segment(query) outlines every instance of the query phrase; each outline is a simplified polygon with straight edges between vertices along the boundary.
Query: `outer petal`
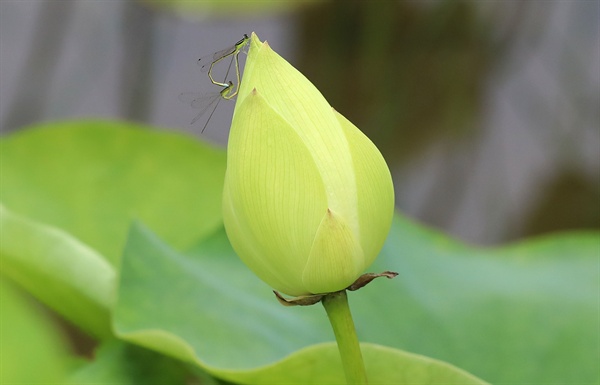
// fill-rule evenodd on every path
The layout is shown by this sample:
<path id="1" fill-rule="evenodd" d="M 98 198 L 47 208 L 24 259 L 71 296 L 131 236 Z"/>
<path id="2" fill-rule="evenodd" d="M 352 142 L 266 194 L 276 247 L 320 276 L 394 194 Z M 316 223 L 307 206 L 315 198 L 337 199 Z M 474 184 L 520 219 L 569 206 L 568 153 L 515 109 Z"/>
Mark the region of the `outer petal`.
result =
<path id="1" fill-rule="evenodd" d="M 353 232 L 343 218 L 328 209 L 322 220 L 315 238 L 303 276 L 304 283 L 311 293 L 327 293 L 342 290 L 354 282 L 364 269 L 364 258 L 362 249 Z"/>
<path id="2" fill-rule="evenodd" d="M 365 269 L 373 262 L 382 248 L 392 223 L 394 208 L 394 193 L 392 179 L 384 158 L 376 147 L 361 131 L 342 115 L 335 111 L 334 112 L 343 129 L 350 147 L 356 181 L 358 200 L 358 221 L 360 225 L 360 243 L 363 249 L 365 258 Z"/>
<path id="3" fill-rule="evenodd" d="M 319 91 L 306 77 L 269 47 L 268 43 L 259 43 L 257 36 L 253 34 L 247 63 L 251 63 L 246 67 L 238 98 L 238 105 L 248 96 L 254 88 L 260 91 L 266 101 L 295 131 L 313 158 L 327 192 L 328 207 L 347 220 L 350 227 L 358 235 L 356 183 L 348 143 L 340 124 L 327 101 Z"/>
<path id="4" fill-rule="evenodd" d="M 302 274 L 309 255 L 315 235 L 327 206 L 327 198 L 320 174 L 310 153 L 294 129 L 254 91 L 236 109 L 228 144 L 228 159 L 224 197 L 224 217 L 227 233 L 234 248 L 243 261 L 263 280 L 276 289 L 290 295 L 309 294 L 302 282 Z"/>

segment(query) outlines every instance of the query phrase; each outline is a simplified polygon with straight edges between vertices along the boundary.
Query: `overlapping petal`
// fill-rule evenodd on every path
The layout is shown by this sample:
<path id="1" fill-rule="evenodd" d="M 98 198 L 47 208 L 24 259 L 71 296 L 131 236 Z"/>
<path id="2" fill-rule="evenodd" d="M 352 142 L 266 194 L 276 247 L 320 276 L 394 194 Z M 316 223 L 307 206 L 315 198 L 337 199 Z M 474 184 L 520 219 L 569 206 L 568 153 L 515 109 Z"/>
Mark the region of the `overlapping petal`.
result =
<path id="1" fill-rule="evenodd" d="M 325 188 L 312 156 L 295 131 L 277 112 L 269 107 L 258 91 L 253 91 L 240 105 L 233 122 L 228 147 L 228 163 L 224 199 L 224 215 L 228 236 L 242 259 L 261 278 L 278 290 L 293 295 L 307 294 L 302 288 L 302 274 L 312 246 L 312 242 L 321 219 L 327 208 Z"/>

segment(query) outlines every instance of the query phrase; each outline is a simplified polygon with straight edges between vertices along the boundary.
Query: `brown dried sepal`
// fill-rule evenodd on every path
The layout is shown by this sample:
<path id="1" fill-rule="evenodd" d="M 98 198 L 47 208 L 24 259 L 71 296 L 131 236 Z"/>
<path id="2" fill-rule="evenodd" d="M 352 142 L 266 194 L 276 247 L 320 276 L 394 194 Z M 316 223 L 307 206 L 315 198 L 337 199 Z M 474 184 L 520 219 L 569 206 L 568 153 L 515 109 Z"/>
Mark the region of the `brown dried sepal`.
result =
<path id="1" fill-rule="evenodd" d="M 277 291 L 273 291 L 276 297 L 281 304 L 285 306 L 308 306 L 313 305 L 321 301 L 325 294 L 319 294 L 315 295 L 305 296 L 296 297 L 288 299 L 284 297 Z"/>
<path id="2" fill-rule="evenodd" d="M 333 293 L 327 293 L 304 296 L 289 298 L 290 299 L 283 297 L 278 291 L 273 291 L 278 301 L 285 306 L 308 306 L 313 305 L 321 301 L 326 296 Z M 399 273 L 388 271 L 380 273 L 366 273 L 362 275 L 352 284 L 343 290 L 355 291 L 365 286 L 375 279 L 375 278 L 384 277 L 391 279 L 397 276 Z"/>
<path id="3" fill-rule="evenodd" d="M 380 273 L 366 273 L 362 275 L 352 284 L 345 289 L 351 291 L 355 291 L 365 286 L 375 279 L 381 277 L 385 277 L 389 279 L 396 277 L 399 273 L 387 271 Z"/>

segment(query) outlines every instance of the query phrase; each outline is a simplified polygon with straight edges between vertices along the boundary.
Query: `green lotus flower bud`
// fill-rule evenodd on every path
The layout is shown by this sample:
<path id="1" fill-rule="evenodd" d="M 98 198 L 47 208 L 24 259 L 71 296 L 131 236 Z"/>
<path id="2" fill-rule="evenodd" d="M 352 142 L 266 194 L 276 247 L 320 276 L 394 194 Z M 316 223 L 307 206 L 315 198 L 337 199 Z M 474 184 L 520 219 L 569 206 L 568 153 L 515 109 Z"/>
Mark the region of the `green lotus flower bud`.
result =
<path id="1" fill-rule="evenodd" d="M 247 266 L 264 281 L 277 290 L 289 295 L 298 296 L 339 291 L 352 284 L 374 260 L 382 247 L 391 225 L 394 207 L 393 187 L 389 170 L 381 154 L 370 140 L 349 121 L 333 109 L 310 81 L 253 34 L 251 40 L 243 80 L 240 87 L 229 137 L 223 206 L 225 228 L 233 248 Z"/>

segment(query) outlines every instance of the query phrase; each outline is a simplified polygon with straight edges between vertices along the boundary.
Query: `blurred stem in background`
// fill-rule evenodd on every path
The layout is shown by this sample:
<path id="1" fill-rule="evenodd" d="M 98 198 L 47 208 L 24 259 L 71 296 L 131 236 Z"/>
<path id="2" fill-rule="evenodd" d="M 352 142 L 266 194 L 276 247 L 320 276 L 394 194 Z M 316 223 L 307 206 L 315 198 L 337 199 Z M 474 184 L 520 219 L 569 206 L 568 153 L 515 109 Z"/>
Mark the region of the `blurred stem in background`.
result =
<path id="1" fill-rule="evenodd" d="M 38 13 L 34 24 L 37 29 L 27 51 L 25 63 L 20 69 L 18 75 L 18 87 L 8 107 L 6 116 L 2 124 L 3 130 L 13 129 L 40 121 L 44 115 L 44 107 L 50 95 L 50 89 L 57 64 L 61 56 L 62 49 L 73 14 L 73 3 L 66 1 L 55 2 L 47 1 L 40 3 Z"/>
<path id="2" fill-rule="evenodd" d="M 302 67 L 340 111 L 344 111 L 376 144 L 393 168 L 417 158 L 432 145 L 444 139 L 451 144 L 462 139 L 478 135 L 476 123 L 481 109 L 482 84 L 489 73 L 494 54 L 490 31 L 482 25 L 475 9 L 470 2 L 436 2 L 425 6 L 415 2 L 396 1 L 392 2 L 334 1 L 306 11 L 304 17 Z M 438 174 L 438 185 L 444 185 L 443 189 L 435 188 L 428 192 L 428 204 L 420 214 L 420 218 L 444 228 L 447 221 L 455 217 L 459 204 L 448 205 L 441 195 L 463 198 L 469 172 Z M 450 145 L 444 152 L 456 151 L 455 146 Z"/>
<path id="3" fill-rule="evenodd" d="M 341 110 L 349 112 L 358 126 L 363 128 L 382 150 L 390 162 L 405 162 L 441 135 L 450 139 L 475 133 L 473 123 L 480 108 L 481 85 L 490 68 L 493 57 L 492 42 L 487 29 L 482 26 L 470 2 L 437 2 L 427 6 L 413 2 L 345 2 L 335 1 L 322 4 L 320 8 L 309 8 L 304 14 L 301 63 L 310 78 L 314 78 L 325 87 L 325 92 Z"/>
<path id="4" fill-rule="evenodd" d="M 491 160 L 482 145 L 483 127 L 482 116 L 486 113 L 485 98 L 490 76 L 495 71 L 510 71 L 506 52 L 514 48 L 519 37 L 526 42 L 520 49 L 531 50 L 548 28 L 549 10 L 526 2 L 515 3 L 513 7 L 503 8 L 503 4 L 487 5 L 487 13 L 482 11 L 482 4 L 470 1 L 440 1 L 427 3 L 400 1 L 376 2 L 335 0 L 305 9 L 301 18 L 300 69 L 317 85 L 336 108 L 343 112 L 375 142 L 392 168 L 397 170 L 423 158 L 433 149 L 442 154 L 447 163 L 435 177 L 434 185 L 424 193 L 425 198 L 417 216 L 423 221 L 448 230 L 460 214 L 478 168 Z M 597 180 L 581 177 L 574 184 L 574 179 L 561 172 L 547 185 L 548 189 L 540 189 L 535 203 L 523 214 L 522 228 L 502 228 L 503 234 L 493 236 L 496 243 L 539 233 L 543 229 L 559 230 L 585 228 L 600 228 L 600 211 L 597 198 L 600 192 Z M 506 193 L 509 189 L 508 154 L 504 154 L 494 181 Z M 522 127 L 541 140 L 555 127 L 546 127 L 545 132 L 536 131 L 536 127 Z M 488 210 L 503 210 L 498 201 L 491 199 Z M 536 14 L 539 21 L 534 30 L 528 24 Z M 491 185 L 486 188 L 499 195 L 504 192 Z M 497 221 L 493 215 L 488 215 L 488 223 Z M 548 117 L 561 113 L 548 111 Z M 561 205 L 562 210 L 547 210 Z M 544 99 L 541 89 L 537 97 Z M 493 233 L 499 231 L 488 225 Z"/>
<path id="5" fill-rule="evenodd" d="M 4 133 L 48 118 L 47 106 L 51 103 L 51 98 L 55 97 L 52 88 L 58 69 L 57 65 L 67 49 L 65 45 L 67 36 L 71 33 L 72 22 L 77 18 L 78 7 L 87 9 L 88 13 L 94 5 L 88 2 L 46 1 L 40 3 L 32 41 L 27 51 L 25 63 L 19 71 L 16 91 L 10 101 L 2 126 Z M 146 6 L 135 0 L 128 0 L 121 3 L 119 39 L 122 51 L 117 93 L 119 110 L 118 115 L 125 119 L 140 121 L 149 121 L 155 88 L 157 56 L 155 36 L 157 32 L 157 10 Z M 70 80 L 73 84 L 69 88 L 71 93 L 66 98 L 77 98 L 82 91 L 77 86 L 79 73 L 74 73 Z M 79 65 L 85 65 L 91 69 L 96 66 L 88 61 L 97 59 L 97 57 L 80 55 L 81 59 Z M 100 45 L 88 48 L 87 54 L 95 51 L 102 58 L 106 58 L 102 51 L 108 48 Z M 101 65 L 109 64 L 110 60 L 104 60 Z"/>
<path id="6" fill-rule="evenodd" d="M 129 119 L 140 121 L 147 121 L 150 115 L 155 78 L 156 54 L 155 49 L 156 17 L 154 9 L 144 6 L 135 0 L 126 0 L 123 6 L 123 17 L 121 25 L 121 35 L 124 53 L 122 56 L 121 77 L 119 84 L 120 88 L 118 93 L 120 100 L 121 115 Z"/>

